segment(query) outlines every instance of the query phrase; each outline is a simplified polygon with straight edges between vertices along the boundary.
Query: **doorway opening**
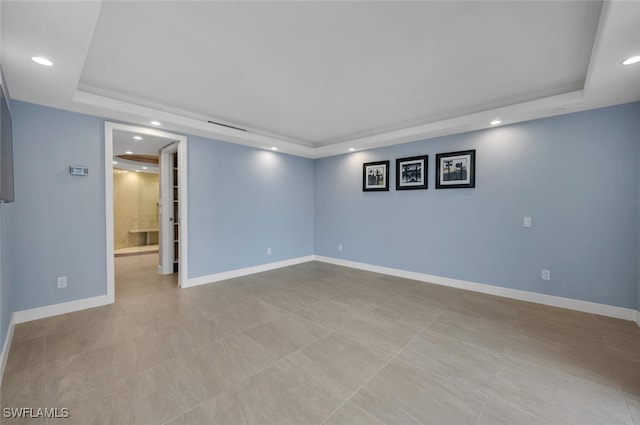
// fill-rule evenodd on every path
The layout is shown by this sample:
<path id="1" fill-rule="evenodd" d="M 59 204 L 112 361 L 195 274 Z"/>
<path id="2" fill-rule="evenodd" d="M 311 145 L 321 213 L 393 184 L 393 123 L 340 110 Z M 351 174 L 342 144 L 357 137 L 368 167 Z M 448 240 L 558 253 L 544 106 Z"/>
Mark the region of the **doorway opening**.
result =
<path id="1" fill-rule="evenodd" d="M 105 122 L 105 182 L 106 204 L 106 237 L 107 295 L 110 303 L 115 301 L 115 255 L 131 255 L 144 254 L 148 258 L 157 258 L 157 272 L 165 275 L 177 273 L 178 286 L 182 286 L 187 278 L 187 262 L 186 165 L 187 139 L 183 136 L 148 128 Z"/>

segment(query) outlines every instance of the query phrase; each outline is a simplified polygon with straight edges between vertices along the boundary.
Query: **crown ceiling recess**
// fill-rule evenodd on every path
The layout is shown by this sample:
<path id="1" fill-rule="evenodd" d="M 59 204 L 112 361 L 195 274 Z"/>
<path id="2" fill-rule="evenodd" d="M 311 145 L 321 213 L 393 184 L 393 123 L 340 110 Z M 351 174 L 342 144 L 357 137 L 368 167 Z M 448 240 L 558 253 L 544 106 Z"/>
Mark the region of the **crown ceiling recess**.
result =
<path id="1" fill-rule="evenodd" d="M 148 126 L 152 121 L 163 130 L 196 135 L 314 158 L 490 127 L 532 119 L 640 100 L 640 65 L 621 65 L 624 60 L 640 53 L 640 2 L 609 1 L 503 2 L 148 2 L 8 2 L 2 2 L 2 64 L 11 98 Z M 37 65 L 31 57 L 47 58 L 52 66 Z"/>

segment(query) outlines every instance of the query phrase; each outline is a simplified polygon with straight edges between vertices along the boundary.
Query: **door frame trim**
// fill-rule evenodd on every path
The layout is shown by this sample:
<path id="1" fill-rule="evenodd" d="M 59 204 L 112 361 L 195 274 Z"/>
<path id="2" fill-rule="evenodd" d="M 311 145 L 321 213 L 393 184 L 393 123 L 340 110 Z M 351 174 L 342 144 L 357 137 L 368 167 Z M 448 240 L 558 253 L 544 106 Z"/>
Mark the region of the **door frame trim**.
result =
<path id="1" fill-rule="evenodd" d="M 173 142 L 161 149 L 159 154 L 160 172 L 160 214 L 162 221 L 159 225 L 160 231 L 159 235 L 160 245 L 160 263 L 158 267 L 159 273 L 165 275 L 174 273 L 174 266 L 175 250 L 173 245 L 174 241 L 174 234 L 175 216 L 170 223 L 165 218 L 173 215 L 173 163 L 170 157 L 178 153 L 178 142 Z M 178 178 L 178 191 L 179 189 L 179 175 Z M 178 211 L 178 219 L 180 212 Z"/>
<path id="2" fill-rule="evenodd" d="M 178 190 L 178 196 L 180 200 L 179 212 L 181 221 L 179 231 L 179 259 L 178 284 L 181 288 L 188 278 L 188 248 L 187 233 L 188 225 L 187 221 L 188 213 L 187 186 L 188 182 L 187 173 L 187 137 L 185 136 L 145 127 L 117 123 L 105 121 L 104 125 L 105 179 L 105 213 L 106 257 L 106 285 L 107 299 L 109 303 L 115 302 L 115 273 L 114 250 L 114 219 L 113 178 L 113 131 L 117 130 L 166 138 L 178 143 L 178 177 L 180 182 Z"/>

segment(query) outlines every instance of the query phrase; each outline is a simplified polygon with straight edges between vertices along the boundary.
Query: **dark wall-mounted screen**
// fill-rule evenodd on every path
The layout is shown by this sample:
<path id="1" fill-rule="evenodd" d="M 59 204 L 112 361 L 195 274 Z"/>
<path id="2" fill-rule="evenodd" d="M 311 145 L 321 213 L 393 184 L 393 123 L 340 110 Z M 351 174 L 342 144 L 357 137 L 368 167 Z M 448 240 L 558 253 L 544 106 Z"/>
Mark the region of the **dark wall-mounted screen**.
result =
<path id="1" fill-rule="evenodd" d="M 12 202 L 15 200 L 14 195 L 14 174 L 13 159 L 12 136 L 12 123 L 7 101 L 1 85 L 0 87 L 0 107 L 1 111 L 0 122 L 0 202 Z"/>

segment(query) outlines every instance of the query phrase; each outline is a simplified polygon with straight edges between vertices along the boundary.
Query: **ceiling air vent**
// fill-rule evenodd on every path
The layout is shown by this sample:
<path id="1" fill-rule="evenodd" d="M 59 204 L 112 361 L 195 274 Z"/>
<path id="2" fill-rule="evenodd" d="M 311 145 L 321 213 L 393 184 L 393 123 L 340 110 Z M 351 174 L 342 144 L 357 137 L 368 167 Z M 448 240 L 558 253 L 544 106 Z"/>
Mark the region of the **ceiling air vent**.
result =
<path id="1" fill-rule="evenodd" d="M 208 123 L 214 124 L 237 130 L 247 132 L 247 131 L 248 130 L 237 127 L 221 123 L 209 120 L 208 119 Z"/>

